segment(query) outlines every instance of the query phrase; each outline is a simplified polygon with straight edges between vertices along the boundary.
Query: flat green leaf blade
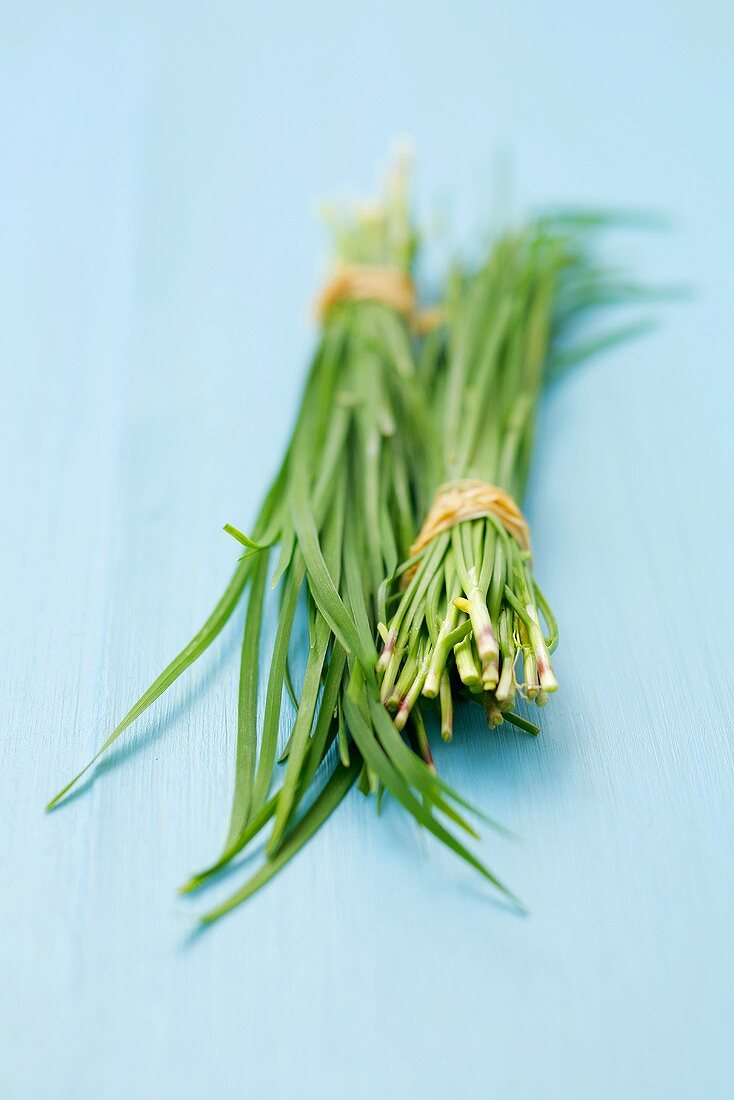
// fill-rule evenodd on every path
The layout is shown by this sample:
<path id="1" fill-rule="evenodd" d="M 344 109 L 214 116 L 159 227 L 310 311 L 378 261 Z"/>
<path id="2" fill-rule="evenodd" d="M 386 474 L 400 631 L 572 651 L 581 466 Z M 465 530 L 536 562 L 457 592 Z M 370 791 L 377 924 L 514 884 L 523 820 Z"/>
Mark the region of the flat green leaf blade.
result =
<path id="1" fill-rule="evenodd" d="M 331 635 L 328 625 L 320 616 L 317 623 L 315 643 L 310 650 L 304 680 L 300 706 L 297 714 L 282 788 L 279 795 L 272 834 L 266 847 L 267 854 L 272 855 L 276 852 L 286 829 L 296 795 L 296 791 L 307 751 L 309 736 L 317 703 L 323 667 Z"/>
<path id="2" fill-rule="evenodd" d="M 142 695 L 112 732 L 86 766 L 65 785 L 47 804 L 46 810 L 50 811 L 59 804 L 127 728 L 154 703 L 181 674 L 203 653 L 219 634 L 229 619 L 241 596 L 250 574 L 251 560 L 239 564 L 221 598 L 204 624 L 188 644 L 164 670 Z"/>
<path id="3" fill-rule="evenodd" d="M 229 534 L 239 543 L 249 549 L 255 551 L 259 551 L 265 549 L 268 544 L 261 544 L 251 538 L 234 526 L 228 523 L 224 525 L 224 531 Z"/>
<path id="4" fill-rule="evenodd" d="M 355 758 L 347 769 L 338 764 L 326 785 L 312 805 L 288 835 L 276 856 L 267 860 L 257 873 L 238 891 L 219 906 L 202 916 L 201 921 L 204 925 L 212 924 L 250 898 L 277 874 L 305 845 L 337 808 L 357 778 L 362 764 L 356 753 Z"/>
<path id="5" fill-rule="evenodd" d="M 253 791 L 251 813 L 256 813 L 267 799 L 276 758 L 278 733 L 286 664 L 292 628 L 299 597 L 305 577 L 305 569 L 300 555 L 296 555 L 287 573 L 272 656 L 267 690 L 260 751 Z"/>
<path id="6" fill-rule="evenodd" d="M 252 800 L 257 751 L 257 697 L 258 693 L 260 638 L 264 597 L 269 557 L 267 552 L 261 555 L 254 568 L 241 652 L 238 704 L 238 722 L 234 793 L 229 828 L 224 850 L 228 849 L 247 821 Z"/>
<path id="7" fill-rule="evenodd" d="M 332 717 L 336 704 L 342 678 L 346 664 L 346 653 L 336 642 L 331 653 L 317 721 L 313 736 L 309 744 L 307 760 L 303 769 L 293 809 L 297 807 L 301 799 L 307 792 L 336 735 L 335 724 Z M 195 874 L 181 890 L 185 893 L 200 887 L 237 856 L 261 830 L 275 814 L 280 793 L 278 789 L 250 819 L 237 838 L 215 863 Z"/>

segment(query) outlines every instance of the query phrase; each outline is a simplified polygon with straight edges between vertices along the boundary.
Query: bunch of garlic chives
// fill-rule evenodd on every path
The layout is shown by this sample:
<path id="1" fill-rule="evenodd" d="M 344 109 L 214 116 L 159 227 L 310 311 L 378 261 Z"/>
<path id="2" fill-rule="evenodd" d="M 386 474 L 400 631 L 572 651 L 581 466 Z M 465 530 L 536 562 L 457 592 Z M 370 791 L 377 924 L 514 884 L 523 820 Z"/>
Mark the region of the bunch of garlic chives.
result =
<path id="1" fill-rule="evenodd" d="M 568 353 L 567 338 L 578 320 L 605 305 L 637 299 L 639 291 L 634 285 L 620 286 L 616 275 L 595 263 L 588 224 L 561 218 L 556 224 L 548 219 L 496 241 L 484 266 L 473 275 L 455 277 L 442 339 L 434 339 L 420 366 L 423 383 L 433 396 L 434 417 L 442 431 L 443 469 L 439 481 L 477 479 L 504 490 L 520 503 L 529 474 L 536 409 L 555 362 Z M 550 658 L 559 636 L 552 612 L 533 576 L 531 556 L 494 514 L 463 520 L 437 535 L 397 573 L 397 605 L 379 626 L 383 644 L 376 666 L 384 704 L 393 712 L 396 727 L 403 728 L 410 714 L 420 712 L 421 700 L 438 700 L 443 738 L 452 736 L 455 693 L 482 701 L 490 726 L 507 720 L 536 732 L 538 728 L 512 712 L 518 695 L 542 707 L 558 686 Z M 412 577 L 402 593 L 398 585 L 412 570 Z"/>
<path id="2" fill-rule="evenodd" d="M 262 867 L 227 902 L 205 915 L 208 922 L 231 910 L 271 879 L 327 819 L 356 780 L 365 792 L 389 791 L 427 828 L 500 888 L 501 884 L 433 816 L 439 812 L 474 837 L 476 833 L 456 806 L 472 807 L 435 776 L 403 742 L 380 706 L 374 679 L 376 612 L 383 580 L 394 573 L 413 535 L 417 513 L 425 507 L 438 460 L 427 396 L 417 383 L 409 318 L 390 304 L 368 297 L 337 302 L 327 313 L 287 454 L 249 537 L 229 525 L 227 529 L 246 549 L 224 594 L 203 627 L 126 714 L 87 767 L 55 796 L 48 808 L 59 803 L 103 753 L 213 642 L 242 600 L 248 595 L 241 650 L 234 792 L 227 835 L 220 856 L 184 886 L 186 892 L 205 886 L 268 828 Z M 409 272 L 415 249 L 405 176 L 400 172 L 392 180 L 384 206 L 336 222 L 337 259 L 345 265 L 357 265 L 357 281 L 364 284 L 363 271 Z M 257 705 L 264 625 L 272 605 L 278 618 L 261 721 Z M 290 673 L 291 646 L 302 611 L 308 626 L 309 646 L 297 696 Z M 284 691 L 292 693 L 296 713 L 282 761 L 282 781 L 273 794 Z M 410 723 L 415 745 L 428 744 L 418 715 Z"/>
<path id="3" fill-rule="evenodd" d="M 133 705 L 91 761 L 48 805 L 58 804 L 114 742 L 212 643 L 242 601 L 249 596 L 242 643 L 235 786 L 230 825 L 223 855 L 231 855 L 270 805 L 276 820 L 269 847 L 274 853 L 282 842 L 310 778 L 337 735 L 343 761 L 350 759 L 343 717 L 338 729 L 328 707 L 319 727 L 321 695 L 327 682 L 337 708 L 346 678 L 345 624 L 350 620 L 353 589 L 358 586 L 374 632 L 376 592 L 383 578 L 394 571 L 414 531 L 416 501 L 424 501 L 430 480 L 432 432 L 426 397 L 416 382 L 409 318 L 379 300 L 344 301 L 330 308 L 307 379 L 292 441 L 249 537 L 228 526 L 246 550 L 220 600 L 198 633 Z M 401 161 L 390 176 L 384 202 L 331 214 L 337 264 L 410 274 L 417 243 L 411 219 L 406 165 Z M 285 772 L 284 786 L 276 805 L 271 804 L 283 694 L 289 677 L 291 642 L 304 599 L 310 643 Z M 270 664 L 264 713 L 259 720 L 257 702 L 264 622 L 273 604 L 279 619 Z M 318 573 L 326 570 L 338 603 L 326 616 L 313 595 Z M 366 666 L 374 659 L 372 640 L 356 653 Z"/>
<path id="4" fill-rule="evenodd" d="M 604 281 L 572 250 L 573 226 L 554 235 L 551 249 L 539 228 L 500 242 L 483 271 L 458 280 L 459 292 L 449 300 L 449 326 L 427 338 L 419 357 L 405 314 L 378 300 L 345 301 L 330 311 L 311 367 L 291 443 L 249 537 L 228 527 L 246 549 L 220 601 L 198 633 L 134 704 L 88 765 L 48 805 L 55 806 L 114 742 L 209 646 L 248 595 L 241 650 L 235 785 L 228 832 L 220 857 L 186 884 L 184 892 L 205 886 L 269 827 L 262 864 L 234 895 L 203 918 L 210 922 L 242 903 L 280 871 L 325 822 L 356 781 L 365 793 L 389 793 L 426 829 L 511 898 L 509 892 L 445 825 L 447 821 L 476 838 L 464 810 L 485 818 L 435 774 L 420 699 L 439 699 L 442 736 L 451 737 L 456 691 L 484 699 L 490 723 L 506 718 L 529 731 L 537 728 L 509 710 L 519 689 L 542 704 L 555 686 L 549 655 L 558 637 L 552 615 L 530 572 L 528 556 L 492 516 L 466 522 L 434 539 L 413 559 L 400 566 L 439 479 L 483 472 L 520 498 L 529 469 L 533 414 L 547 366 L 546 337 L 604 297 Z M 404 176 L 397 176 L 382 208 L 336 224 L 337 256 L 345 263 L 409 272 L 415 249 Z M 274 602 L 277 622 L 261 722 L 257 704 L 264 624 Z M 274 790 L 282 700 L 287 689 L 295 706 L 280 785 Z M 292 644 L 302 612 L 308 625 L 309 645 L 298 694 L 291 675 Z M 561 278 L 566 269 L 585 276 L 587 289 Z M 389 590 L 391 577 L 410 577 L 404 592 Z M 444 471 L 433 448 L 437 434 L 443 442 Z M 378 662 L 374 641 L 379 632 L 385 645 Z M 525 670 L 522 689 L 514 672 L 520 659 Z M 566 364 L 581 356 L 573 348 L 564 350 Z M 534 267 L 537 249 L 546 264 Z M 392 722 L 379 694 L 396 715 Z"/>

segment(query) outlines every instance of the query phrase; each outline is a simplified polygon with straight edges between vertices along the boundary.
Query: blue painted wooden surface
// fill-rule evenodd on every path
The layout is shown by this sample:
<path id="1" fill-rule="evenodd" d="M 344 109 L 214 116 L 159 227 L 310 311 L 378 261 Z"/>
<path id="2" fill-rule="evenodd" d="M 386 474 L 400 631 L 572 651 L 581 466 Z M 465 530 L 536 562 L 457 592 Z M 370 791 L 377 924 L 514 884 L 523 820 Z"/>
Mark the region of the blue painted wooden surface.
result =
<path id="1" fill-rule="evenodd" d="M 731 183 L 732 23 L 723 3 L 559 4 L 347 5 L 317 1 L 310 5 L 5 3 L 0 18 L 3 171 L 0 175 L 2 584 L 0 647 L 0 1094 L 20 1098 L 456 1096 L 710 1098 L 730 1097 L 734 896 L 732 786 L 732 342 Z M 221 523 L 248 523 L 286 440 L 313 335 L 306 309 L 325 262 L 313 201 L 343 182 L 368 188 L 393 133 L 415 135 L 421 210 L 442 209 L 452 242 L 487 220 L 493 149 L 514 148 L 517 208 L 552 200 L 648 205 L 676 216 L 673 234 L 621 241 L 618 249 L 647 275 L 694 282 L 696 300 L 667 310 L 660 332 L 618 351 L 557 389 L 546 406 L 529 506 L 540 574 L 561 620 L 560 691 L 538 742 L 466 722 L 439 764 L 449 779 L 525 837 L 521 845 L 487 839 L 486 858 L 527 900 L 533 914 L 522 920 L 493 903 L 479 884 L 389 805 L 382 819 L 355 793 L 287 875 L 208 936 L 189 943 L 192 907 L 176 900 L 175 887 L 216 850 L 225 826 L 235 721 L 236 629 L 129 736 L 114 766 L 53 818 L 41 806 L 205 615 L 226 578 L 234 552 Z"/>

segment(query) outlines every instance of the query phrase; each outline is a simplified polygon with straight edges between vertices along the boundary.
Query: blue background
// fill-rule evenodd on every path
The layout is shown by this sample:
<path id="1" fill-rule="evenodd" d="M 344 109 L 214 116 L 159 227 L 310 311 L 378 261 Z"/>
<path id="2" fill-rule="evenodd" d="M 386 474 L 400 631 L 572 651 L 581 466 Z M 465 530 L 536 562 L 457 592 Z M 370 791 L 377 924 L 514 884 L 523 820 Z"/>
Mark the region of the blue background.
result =
<path id="1" fill-rule="evenodd" d="M 732 963 L 732 534 L 732 22 L 729 5 L 708 2 L 365 4 L 6 3 L 0 14 L 2 120 L 0 191 L 1 475 L 0 786 L 0 1093 L 20 1098 L 316 1097 L 721 1098 L 731 1095 Z M 487 837 L 482 852 L 532 909 L 524 920 L 493 902 L 475 878 L 423 837 L 392 804 L 380 819 L 356 792 L 282 880 L 202 939 L 188 941 L 195 906 L 175 898 L 175 887 L 215 851 L 225 829 L 235 722 L 237 628 L 135 728 L 115 766 L 53 818 L 42 805 L 204 617 L 227 577 L 234 552 L 221 523 L 248 524 L 286 441 L 314 333 L 307 309 L 328 257 L 314 202 L 347 184 L 368 191 L 394 134 L 416 139 L 418 209 L 446 227 L 431 249 L 431 269 L 489 222 L 491 174 L 498 149 L 513 161 L 516 210 L 555 200 L 652 207 L 673 214 L 675 230 L 611 246 L 646 276 L 694 283 L 695 300 L 662 310 L 662 328 L 568 379 L 547 401 L 529 502 L 539 574 L 561 620 L 560 684 L 539 741 L 464 721 L 454 744 L 439 754 L 445 776 L 526 838 L 518 844 Z"/>

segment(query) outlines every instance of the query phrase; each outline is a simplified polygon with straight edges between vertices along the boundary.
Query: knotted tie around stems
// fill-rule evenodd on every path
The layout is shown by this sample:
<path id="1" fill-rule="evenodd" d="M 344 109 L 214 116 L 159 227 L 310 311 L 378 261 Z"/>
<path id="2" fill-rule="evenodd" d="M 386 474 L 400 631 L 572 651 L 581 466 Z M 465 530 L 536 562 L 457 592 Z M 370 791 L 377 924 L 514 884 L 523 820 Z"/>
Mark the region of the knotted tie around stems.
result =
<path id="1" fill-rule="evenodd" d="M 340 265 L 321 290 L 316 305 L 317 316 L 323 321 L 332 308 L 343 301 L 371 300 L 381 302 L 389 306 L 402 316 L 411 316 L 415 310 L 416 296 L 413 281 L 407 273 L 396 268 L 368 265 L 344 264 Z"/>
<path id="2" fill-rule="evenodd" d="M 397 268 L 381 266 L 352 264 L 341 264 L 320 291 L 316 304 L 316 315 L 322 322 L 334 306 L 345 301 L 375 301 L 383 303 L 408 320 L 411 328 L 418 335 L 425 335 L 446 322 L 446 312 L 443 306 L 438 305 L 422 309 L 417 308 L 417 296 L 413 281 L 408 273 Z"/>
<path id="3" fill-rule="evenodd" d="M 460 479 L 445 483 L 439 487 L 419 534 L 410 549 L 409 556 L 414 557 L 437 535 L 464 521 L 490 516 L 495 516 L 515 539 L 522 549 L 529 552 L 531 548 L 530 531 L 529 526 L 514 498 L 502 488 L 478 479 Z"/>

